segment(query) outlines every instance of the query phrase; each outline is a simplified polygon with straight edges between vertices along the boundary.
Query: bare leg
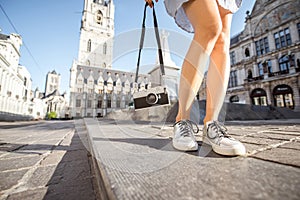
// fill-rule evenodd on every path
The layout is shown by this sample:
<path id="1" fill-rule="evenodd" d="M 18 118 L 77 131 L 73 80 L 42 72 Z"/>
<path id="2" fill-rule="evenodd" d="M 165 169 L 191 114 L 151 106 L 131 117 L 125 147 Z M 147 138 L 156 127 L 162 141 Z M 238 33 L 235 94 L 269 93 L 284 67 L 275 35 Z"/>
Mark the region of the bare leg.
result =
<path id="1" fill-rule="evenodd" d="M 218 120 L 218 117 L 223 104 L 226 93 L 230 71 L 230 60 L 229 56 L 230 36 L 230 31 L 232 16 L 230 12 L 219 6 L 221 21 L 222 19 L 222 31 L 215 45 L 211 55 L 211 59 L 209 68 L 207 76 L 207 86 L 206 91 L 207 95 L 206 108 L 206 115 L 203 123 L 214 120 Z"/>
<path id="2" fill-rule="evenodd" d="M 184 4 L 183 7 L 193 27 L 195 32 L 194 37 L 183 63 L 180 81 L 179 96 L 179 108 L 177 116 L 175 121 L 179 121 L 183 119 L 189 119 L 191 107 L 194 100 L 197 92 L 200 86 L 204 75 L 204 71 L 208 63 L 210 55 L 221 32 L 222 28 L 222 23 L 217 2 L 214 0 L 193 0 L 195 1 L 190 1 Z"/>

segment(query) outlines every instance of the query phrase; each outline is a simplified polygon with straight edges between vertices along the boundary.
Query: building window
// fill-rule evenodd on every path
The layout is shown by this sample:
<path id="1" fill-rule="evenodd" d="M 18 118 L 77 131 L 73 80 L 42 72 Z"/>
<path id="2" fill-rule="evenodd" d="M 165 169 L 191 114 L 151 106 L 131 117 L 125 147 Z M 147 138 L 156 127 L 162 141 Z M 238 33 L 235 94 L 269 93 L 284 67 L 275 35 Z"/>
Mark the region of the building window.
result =
<path id="1" fill-rule="evenodd" d="M 292 64 L 293 66 L 294 64 L 294 55 L 288 55 L 290 56 L 285 55 L 283 56 L 278 60 L 279 64 L 279 68 L 281 72 L 286 72 L 287 74 L 290 68 Z"/>
<path id="2" fill-rule="evenodd" d="M 87 105 L 88 108 L 91 108 L 92 106 L 92 100 L 88 100 Z"/>
<path id="3" fill-rule="evenodd" d="M 279 85 L 275 87 L 273 93 L 274 98 L 275 106 L 280 107 L 287 107 L 291 109 L 294 109 L 294 101 L 293 92 L 291 87 L 287 85 Z"/>
<path id="4" fill-rule="evenodd" d="M 111 108 L 111 96 L 109 95 L 107 95 L 107 108 Z"/>
<path id="5" fill-rule="evenodd" d="M 98 100 L 97 104 L 97 108 L 102 108 L 102 100 Z"/>
<path id="6" fill-rule="evenodd" d="M 273 73 L 272 67 L 272 63 L 271 60 L 268 60 L 267 63 L 267 67 L 269 75 L 271 73 Z"/>
<path id="7" fill-rule="evenodd" d="M 283 47 L 288 46 L 292 44 L 289 28 L 287 28 L 285 29 L 275 33 L 274 36 L 276 49 L 282 48 Z"/>
<path id="8" fill-rule="evenodd" d="M 265 90 L 261 89 L 262 88 L 258 88 L 254 90 L 253 90 L 251 94 L 252 104 L 254 105 L 267 106 L 267 96 Z"/>
<path id="9" fill-rule="evenodd" d="M 259 63 L 258 64 L 258 68 L 259 76 L 265 75 L 264 74 L 263 63 L 261 62 Z"/>
<path id="10" fill-rule="evenodd" d="M 261 39 L 260 40 L 255 42 L 256 50 L 257 57 L 258 56 L 265 54 L 269 52 L 269 49 L 268 38 L 266 37 Z"/>
<path id="11" fill-rule="evenodd" d="M 299 38 L 300 38 L 300 23 L 298 23 L 297 26 Z"/>
<path id="12" fill-rule="evenodd" d="M 96 23 L 102 25 L 103 14 L 102 13 L 99 9 L 96 14 Z"/>
<path id="13" fill-rule="evenodd" d="M 232 87 L 236 87 L 237 85 L 237 71 L 235 70 L 236 71 L 232 71 L 230 72 L 229 85 L 228 87 L 231 88 Z"/>
<path id="14" fill-rule="evenodd" d="M 87 66 L 90 66 L 90 60 L 87 60 L 86 63 Z"/>
<path id="15" fill-rule="evenodd" d="M 87 45 L 87 52 L 91 52 L 91 39 L 89 39 Z"/>
<path id="16" fill-rule="evenodd" d="M 27 84 L 27 78 L 25 76 L 24 81 L 24 86 L 28 85 Z"/>
<path id="17" fill-rule="evenodd" d="M 233 51 L 234 52 L 230 52 L 230 59 L 231 65 L 234 65 L 236 62 L 235 56 L 235 52 Z"/>
<path id="18" fill-rule="evenodd" d="M 246 48 L 245 51 L 245 57 L 250 57 L 250 53 L 249 48 Z"/>
<path id="19" fill-rule="evenodd" d="M 250 79 L 254 78 L 253 77 L 252 70 L 250 69 L 249 68 L 247 78 Z"/>
<path id="20" fill-rule="evenodd" d="M 104 43 L 103 48 L 103 54 L 106 55 L 107 53 L 107 43 Z"/>
<path id="21" fill-rule="evenodd" d="M 236 95 L 232 96 L 231 96 L 229 100 L 230 100 L 231 103 L 235 103 L 239 102 L 239 97 Z"/>
<path id="22" fill-rule="evenodd" d="M 93 93 L 93 89 L 88 89 L 88 93 Z"/>
<path id="23" fill-rule="evenodd" d="M 94 80 L 90 78 L 89 80 L 88 78 L 88 85 L 92 85 L 91 86 L 94 84 Z"/>
<path id="24" fill-rule="evenodd" d="M 76 105 L 77 109 L 79 107 L 81 107 L 81 100 L 80 99 L 76 99 Z"/>
<path id="25" fill-rule="evenodd" d="M 116 108 L 120 108 L 121 106 L 121 99 L 119 98 L 117 98 L 116 104 Z"/>
<path id="26" fill-rule="evenodd" d="M 83 84 L 83 79 L 79 78 L 77 80 L 77 84 Z"/>
<path id="27" fill-rule="evenodd" d="M 106 63 L 103 63 L 103 68 L 106 68 Z"/>

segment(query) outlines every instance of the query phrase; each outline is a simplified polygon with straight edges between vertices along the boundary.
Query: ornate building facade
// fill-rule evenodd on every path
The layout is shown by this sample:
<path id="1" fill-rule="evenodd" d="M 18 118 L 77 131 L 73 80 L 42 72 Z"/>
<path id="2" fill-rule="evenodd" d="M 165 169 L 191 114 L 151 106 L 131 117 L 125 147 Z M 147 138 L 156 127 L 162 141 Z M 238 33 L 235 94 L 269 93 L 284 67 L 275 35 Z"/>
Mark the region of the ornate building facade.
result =
<path id="1" fill-rule="evenodd" d="M 137 90 L 139 86 L 143 88 L 150 87 L 149 75 L 142 76 L 139 80 L 139 85 L 134 82 L 134 74 L 132 73 L 115 70 L 111 69 L 113 49 L 114 23 L 114 4 L 112 0 L 107 1 L 101 0 L 85 0 L 81 26 L 78 60 L 74 61 L 70 71 L 70 113 L 71 117 L 98 117 L 105 116 L 113 110 L 117 109 L 128 108 L 132 99 L 132 93 Z"/>
<path id="2" fill-rule="evenodd" d="M 159 63 L 156 63 L 152 70 L 147 74 L 139 74 L 138 82 L 135 84 L 135 73 L 116 70 L 112 69 L 114 25 L 114 4 L 112 0 L 108 1 L 96 0 L 85 0 L 84 9 L 82 18 L 78 60 L 74 61 L 70 71 L 70 117 L 100 117 L 105 116 L 114 110 L 121 109 L 129 109 L 133 104 L 133 93 L 139 90 L 143 90 L 149 88 L 159 82 L 160 78 Z M 164 49 L 168 49 L 167 33 L 163 33 L 161 37 L 163 51 L 165 62 L 166 76 L 165 80 L 166 84 L 172 86 L 171 96 L 176 97 L 178 82 L 178 67 L 171 60 L 170 53 Z"/>
<path id="3" fill-rule="evenodd" d="M 245 21 L 245 27 L 242 32 L 231 39 L 230 55 L 231 67 L 229 86 L 227 91 L 226 102 L 266 106 L 270 105 L 278 107 L 287 107 L 296 111 L 300 111 L 300 98 L 299 94 L 300 82 L 300 0 L 256 0 L 252 13 L 248 12 Z M 205 98 L 205 80 L 199 92 L 200 98 Z"/>

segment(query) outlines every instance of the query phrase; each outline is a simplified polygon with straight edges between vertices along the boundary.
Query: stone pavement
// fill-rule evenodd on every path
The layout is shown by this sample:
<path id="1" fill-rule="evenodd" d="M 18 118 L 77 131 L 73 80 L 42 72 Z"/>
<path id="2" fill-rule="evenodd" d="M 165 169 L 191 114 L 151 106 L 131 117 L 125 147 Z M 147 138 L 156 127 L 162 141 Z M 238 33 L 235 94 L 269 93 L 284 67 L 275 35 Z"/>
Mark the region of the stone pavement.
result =
<path id="1" fill-rule="evenodd" d="M 86 130 L 82 120 L 74 121 L 16 122 L 12 123 L 6 122 L 0 122 L 0 200 L 23 199 L 37 200 L 42 199 L 86 199 L 84 200 L 96 199 L 93 184 L 93 177 L 90 165 L 90 160 L 87 143 Z"/>
<path id="2" fill-rule="evenodd" d="M 226 157 L 218 155 L 211 151 L 211 148 L 200 141 L 201 137 L 197 136 L 200 148 L 197 152 L 188 153 L 176 151 L 171 145 L 172 129 L 171 124 L 145 122 L 123 121 L 85 119 L 85 123 L 88 130 L 88 139 L 92 148 L 93 162 L 98 169 L 97 176 L 98 190 L 103 199 L 180 199 L 291 199 L 300 199 L 300 120 L 287 121 L 231 122 L 227 127 L 232 135 L 244 143 L 248 152 L 246 157 Z"/>

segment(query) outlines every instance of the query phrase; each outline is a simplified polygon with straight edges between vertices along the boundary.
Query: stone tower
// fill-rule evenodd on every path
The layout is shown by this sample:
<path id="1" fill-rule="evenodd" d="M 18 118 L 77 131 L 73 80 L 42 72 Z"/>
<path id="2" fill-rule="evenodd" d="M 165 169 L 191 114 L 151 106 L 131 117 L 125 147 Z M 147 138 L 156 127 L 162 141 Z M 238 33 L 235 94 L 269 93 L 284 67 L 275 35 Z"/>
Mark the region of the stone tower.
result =
<path id="1" fill-rule="evenodd" d="M 45 94 L 46 97 L 49 93 L 50 94 L 56 90 L 58 90 L 59 92 L 60 86 L 60 74 L 57 74 L 55 70 L 51 71 L 53 72 L 48 72 L 48 73 L 46 77 Z"/>
<path id="2" fill-rule="evenodd" d="M 113 45 L 112 39 L 114 35 L 114 5 L 113 0 L 85 0 L 84 5 L 81 24 L 80 33 L 80 39 L 78 59 L 78 64 L 88 66 L 103 68 L 111 68 L 112 61 Z"/>

